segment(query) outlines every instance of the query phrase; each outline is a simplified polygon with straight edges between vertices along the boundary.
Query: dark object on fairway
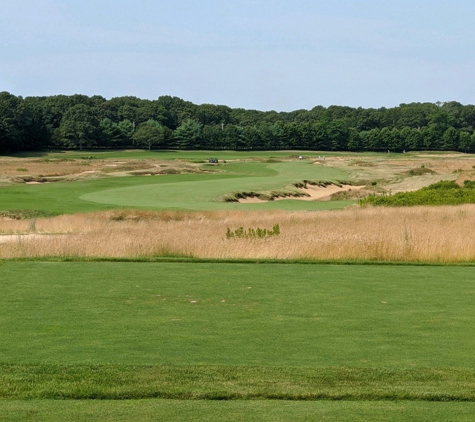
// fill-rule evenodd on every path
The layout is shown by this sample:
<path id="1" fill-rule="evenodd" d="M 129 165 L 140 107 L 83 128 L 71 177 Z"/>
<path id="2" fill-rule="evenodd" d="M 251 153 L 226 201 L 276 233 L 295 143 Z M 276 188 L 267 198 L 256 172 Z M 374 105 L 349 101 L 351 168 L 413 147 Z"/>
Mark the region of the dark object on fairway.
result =
<path id="1" fill-rule="evenodd" d="M 218 163 L 218 159 L 216 158 L 210 158 L 209 161 L 209 163 L 216 163 L 216 164 Z"/>

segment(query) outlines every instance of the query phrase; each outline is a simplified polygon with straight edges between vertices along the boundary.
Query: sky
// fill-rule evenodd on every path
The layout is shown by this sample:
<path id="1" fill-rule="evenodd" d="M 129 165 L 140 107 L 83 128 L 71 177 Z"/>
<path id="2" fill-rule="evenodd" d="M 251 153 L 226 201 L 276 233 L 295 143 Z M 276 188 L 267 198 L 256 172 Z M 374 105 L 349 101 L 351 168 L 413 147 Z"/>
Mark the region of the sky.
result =
<path id="1" fill-rule="evenodd" d="M 233 0 L 0 0 L 0 90 L 25 97 L 64 94 L 102 95 L 106 98 L 128 95 L 146 99 L 155 99 L 162 95 L 176 96 L 197 104 L 209 103 L 249 109 L 287 111 L 334 105 L 357 107 L 393 107 L 402 103 L 419 102 L 456 101 L 466 104 L 475 104 L 475 0 Z"/>

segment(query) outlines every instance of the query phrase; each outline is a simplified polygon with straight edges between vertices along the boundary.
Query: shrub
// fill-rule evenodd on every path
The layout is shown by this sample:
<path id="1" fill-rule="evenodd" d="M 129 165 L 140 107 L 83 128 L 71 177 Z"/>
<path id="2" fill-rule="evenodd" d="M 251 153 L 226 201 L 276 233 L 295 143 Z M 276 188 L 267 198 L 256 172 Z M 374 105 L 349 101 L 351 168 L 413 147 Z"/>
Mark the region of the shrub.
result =
<path id="1" fill-rule="evenodd" d="M 226 233 L 226 239 L 237 238 L 263 238 L 272 236 L 276 236 L 280 234 L 280 229 L 279 224 L 274 224 L 272 230 L 257 228 L 256 229 L 250 228 L 246 231 L 243 227 L 241 227 L 233 231 L 228 227 Z"/>
<path id="2" fill-rule="evenodd" d="M 471 203 L 475 203 L 475 182 L 466 181 L 463 188 L 453 181 L 441 181 L 437 183 L 413 192 L 401 192 L 394 195 L 384 195 L 380 196 L 372 195 L 360 200 L 359 204 L 363 206 L 367 205 L 382 206 L 405 206 L 428 205 L 457 205 Z"/>

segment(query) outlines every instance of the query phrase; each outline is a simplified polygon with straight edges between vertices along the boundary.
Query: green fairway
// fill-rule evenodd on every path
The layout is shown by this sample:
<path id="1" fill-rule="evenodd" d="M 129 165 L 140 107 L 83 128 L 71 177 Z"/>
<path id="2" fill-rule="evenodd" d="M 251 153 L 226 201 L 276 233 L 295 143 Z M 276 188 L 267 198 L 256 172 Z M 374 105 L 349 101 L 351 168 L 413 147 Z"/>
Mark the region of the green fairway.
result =
<path id="1" fill-rule="evenodd" d="M 2 286 L 0 313 L 2 323 L 0 361 L 11 363 L 86 364 L 208 364 L 231 365 L 390 367 L 441 367 L 474 368 L 475 329 L 474 316 L 475 284 L 472 267 L 350 266 L 279 264 L 132 263 L 5 262 L 0 267 Z"/>
<path id="2" fill-rule="evenodd" d="M 0 353 L 1 397 L 8 398 L 214 398 L 322 398 L 452 400 L 474 400 L 475 329 L 473 304 L 475 293 L 472 267 L 348 266 L 280 264 L 116 263 L 5 262 L 0 267 L 2 294 L 0 299 L 1 343 Z"/>
<path id="3" fill-rule="evenodd" d="M 228 204 L 219 201 L 221 195 L 230 192 L 251 190 L 258 191 L 265 191 L 283 188 L 290 182 L 304 179 L 317 180 L 336 180 L 346 178 L 345 173 L 336 169 L 317 166 L 299 162 L 269 164 L 257 163 L 233 164 L 225 167 L 228 177 L 214 178 L 207 180 L 196 179 L 179 183 L 161 183 L 99 191 L 81 196 L 80 199 L 100 203 L 107 203 L 126 207 L 139 206 L 150 208 L 207 209 L 237 209 L 242 208 L 243 204 Z M 266 208 L 281 208 L 280 201 L 258 205 L 262 205 Z M 318 204 L 303 205 L 299 203 L 299 208 L 318 209 Z M 242 174 L 243 170 L 253 175 L 247 178 Z M 258 208 L 253 204 L 246 204 L 245 208 Z"/>
<path id="4" fill-rule="evenodd" d="M 473 268 L 469 267 L 206 263 L 42 262 L 4 261 L 0 263 L 0 413 L 5 421 L 115 420 L 280 421 L 328 420 L 333 421 L 469 421 L 473 416 L 475 396 L 475 325 Z"/>
<path id="5" fill-rule="evenodd" d="M 0 267 L 2 286 L 0 312 L 2 324 L 0 361 L 12 363 L 85 364 L 212 364 L 229 365 L 400 367 L 474 367 L 475 328 L 474 317 L 475 284 L 472 267 L 350 266 L 278 264 L 131 263 L 4 262 Z"/>
<path id="6" fill-rule="evenodd" d="M 100 159 L 106 159 L 110 158 L 117 159 L 145 159 L 149 158 L 166 159 L 176 159 L 207 160 L 212 157 L 221 160 L 239 160 L 251 158 L 286 158 L 290 156 L 296 157 L 300 156 L 316 158 L 320 156 L 328 156 L 351 155 L 358 156 L 362 154 L 353 152 L 309 151 L 275 150 L 269 151 L 247 150 L 248 151 L 225 150 L 154 150 L 150 151 L 146 150 L 107 150 L 94 149 L 90 150 L 53 151 L 51 152 L 42 151 L 38 152 L 33 151 L 6 155 L 5 156 L 17 158 L 31 158 L 68 159 L 79 159 L 83 157 L 94 156 Z M 363 155 L 387 157 L 387 153 L 365 152 Z"/>
<path id="7" fill-rule="evenodd" d="M 327 202 L 288 200 L 254 204 L 222 203 L 222 195 L 232 192 L 281 189 L 290 183 L 303 180 L 346 180 L 347 174 L 340 170 L 299 161 L 297 162 L 269 163 L 250 162 L 232 163 L 217 167 L 218 173 L 212 174 L 192 174 L 170 175 L 155 177 L 131 176 L 71 182 L 61 182 L 38 185 L 17 185 L 0 187 L 0 210 L 17 209 L 37 209 L 67 213 L 117 208 L 178 209 L 192 210 L 271 209 L 334 209 L 341 208 L 353 202 L 349 201 L 333 201 Z"/>
<path id="8" fill-rule="evenodd" d="M 251 401 L 190 401 L 168 400 L 100 401 L 36 401 L 0 401 L 1 420 L 7 422 L 24 422 L 33 420 L 37 422 L 68 421 L 86 422 L 99 420 L 104 422 L 129 421 L 181 421 L 220 422 L 224 420 L 240 422 L 291 422 L 317 421 L 340 422 L 398 422 L 407 421 L 430 422 L 436 421 L 457 422 L 472 422 L 475 411 L 475 403 L 438 403 L 416 402 L 301 402 Z"/>

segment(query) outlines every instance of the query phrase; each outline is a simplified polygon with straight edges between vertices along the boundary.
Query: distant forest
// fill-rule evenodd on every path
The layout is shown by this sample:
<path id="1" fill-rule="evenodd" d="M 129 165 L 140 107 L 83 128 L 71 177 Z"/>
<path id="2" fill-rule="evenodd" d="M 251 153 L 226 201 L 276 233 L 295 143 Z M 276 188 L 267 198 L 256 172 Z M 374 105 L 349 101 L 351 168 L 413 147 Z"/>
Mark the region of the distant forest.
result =
<path id="1" fill-rule="evenodd" d="M 6 92 L 0 92 L 0 152 L 11 152 L 48 149 L 136 148 L 154 149 L 265 150 L 370 151 L 393 151 L 430 150 L 475 152 L 475 105 L 461 105 L 456 101 L 441 103 L 411 103 L 392 108 L 355 108 L 343 106 L 317 106 L 310 110 L 298 110 L 289 112 L 261 111 L 208 104 L 197 105 L 176 97 L 162 96 L 155 100 L 147 100 L 129 96 L 106 99 L 100 96 L 62 95 L 23 98 Z"/>

